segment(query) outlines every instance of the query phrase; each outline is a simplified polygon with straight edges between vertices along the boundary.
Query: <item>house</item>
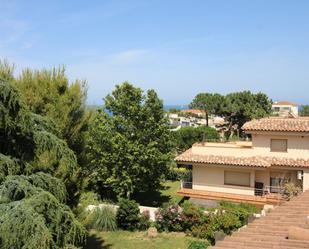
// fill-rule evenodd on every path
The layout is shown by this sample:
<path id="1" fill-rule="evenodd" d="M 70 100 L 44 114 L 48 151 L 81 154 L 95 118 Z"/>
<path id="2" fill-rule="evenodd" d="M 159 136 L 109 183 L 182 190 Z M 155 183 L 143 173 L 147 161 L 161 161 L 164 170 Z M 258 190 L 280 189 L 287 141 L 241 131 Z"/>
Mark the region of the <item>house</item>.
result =
<path id="1" fill-rule="evenodd" d="M 205 111 L 204 110 L 194 109 L 186 109 L 188 110 L 183 110 L 180 112 L 185 113 L 189 113 L 194 115 L 198 117 L 201 117 L 205 115 Z"/>
<path id="2" fill-rule="evenodd" d="M 213 200 L 228 200 L 238 202 L 250 202 L 256 204 L 277 203 L 279 198 L 277 193 L 281 193 L 285 184 L 290 182 L 301 187 L 303 191 L 309 189 L 309 118 L 284 118 L 272 117 L 258 120 L 249 121 L 243 126 L 243 130 L 252 137 L 252 141 L 246 142 L 213 143 L 195 144 L 188 150 L 176 157 L 178 165 L 192 169 L 192 179 L 183 182 L 178 194 L 183 196 Z"/>
<path id="3" fill-rule="evenodd" d="M 282 117 L 287 117 L 290 115 L 294 116 L 298 116 L 298 108 L 297 104 L 289 101 L 277 101 L 279 102 L 274 102 L 272 106 L 273 114 Z"/>

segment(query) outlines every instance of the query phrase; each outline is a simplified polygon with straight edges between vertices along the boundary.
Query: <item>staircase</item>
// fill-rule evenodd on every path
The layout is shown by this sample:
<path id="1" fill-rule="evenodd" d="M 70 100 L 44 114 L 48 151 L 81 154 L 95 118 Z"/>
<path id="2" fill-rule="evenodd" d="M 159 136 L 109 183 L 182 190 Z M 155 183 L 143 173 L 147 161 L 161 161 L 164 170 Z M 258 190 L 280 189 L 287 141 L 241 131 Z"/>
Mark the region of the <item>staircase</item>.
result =
<path id="1" fill-rule="evenodd" d="M 290 201 L 284 203 L 270 212 L 265 216 L 250 223 L 245 227 L 234 233 L 230 236 L 225 237 L 223 241 L 218 241 L 215 246 L 209 248 L 214 249 L 266 249 L 270 248 L 275 249 L 292 249 L 309 248 L 309 241 L 301 240 L 295 240 L 287 239 L 289 226 L 297 226 L 302 228 L 306 228 L 307 215 L 309 217 L 309 190 L 308 190 L 297 197 L 296 197 Z"/>

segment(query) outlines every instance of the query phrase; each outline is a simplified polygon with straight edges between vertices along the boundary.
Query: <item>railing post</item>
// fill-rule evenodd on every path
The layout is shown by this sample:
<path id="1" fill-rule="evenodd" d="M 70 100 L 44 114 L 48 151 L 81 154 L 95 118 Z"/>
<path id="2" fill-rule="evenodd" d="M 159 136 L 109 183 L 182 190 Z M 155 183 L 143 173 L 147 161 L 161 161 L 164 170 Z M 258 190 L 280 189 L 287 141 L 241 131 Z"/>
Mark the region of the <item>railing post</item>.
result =
<path id="1" fill-rule="evenodd" d="M 180 189 L 184 188 L 183 187 L 183 180 L 180 180 Z"/>

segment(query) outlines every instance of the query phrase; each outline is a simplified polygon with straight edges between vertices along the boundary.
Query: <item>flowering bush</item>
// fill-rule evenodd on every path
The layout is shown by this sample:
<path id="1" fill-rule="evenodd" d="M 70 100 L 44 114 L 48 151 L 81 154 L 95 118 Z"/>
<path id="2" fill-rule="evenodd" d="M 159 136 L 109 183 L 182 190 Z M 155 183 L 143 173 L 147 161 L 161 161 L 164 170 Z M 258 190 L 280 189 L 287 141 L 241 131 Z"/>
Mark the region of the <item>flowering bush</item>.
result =
<path id="1" fill-rule="evenodd" d="M 187 232 L 191 231 L 192 227 L 198 225 L 206 223 L 208 223 L 209 219 L 208 215 L 205 214 L 203 209 L 196 205 L 188 201 L 185 201 L 183 204 L 182 221 L 182 225 L 183 231 L 187 231 Z"/>
<path id="2" fill-rule="evenodd" d="M 156 226 L 159 231 L 182 231 L 182 220 L 183 218 L 182 213 L 182 209 L 180 206 L 176 205 L 172 205 L 164 208 L 159 209 L 159 210 L 156 214 Z"/>
<path id="3" fill-rule="evenodd" d="M 140 215 L 139 228 L 139 230 L 147 230 L 150 226 L 150 215 L 149 210 L 147 210 L 143 211 Z"/>

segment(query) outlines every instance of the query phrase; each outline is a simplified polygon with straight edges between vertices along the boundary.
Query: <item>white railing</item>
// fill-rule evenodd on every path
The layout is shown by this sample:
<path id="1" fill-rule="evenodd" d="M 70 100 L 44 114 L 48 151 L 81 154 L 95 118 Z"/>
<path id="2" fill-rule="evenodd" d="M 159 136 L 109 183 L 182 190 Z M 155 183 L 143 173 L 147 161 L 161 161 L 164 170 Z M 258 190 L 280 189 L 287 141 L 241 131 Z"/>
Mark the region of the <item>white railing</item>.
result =
<path id="1" fill-rule="evenodd" d="M 284 192 L 284 187 L 282 186 L 265 186 L 262 188 L 257 188 L 244 186 L 230 185 L 209 184 L 204 184 L 196 183 L 198 185 L 203 185 L 206 187 L 228 188 L 229 188 L 241 190 L 251 190 L 254 195 L 259 196 L 263 196 L 271 194 L 278 194 L 282 195 Z M 181 188 L 186 189 L 192 189 L 193 183 L 191 182 L 185 181 L 181 181 Z"/>

